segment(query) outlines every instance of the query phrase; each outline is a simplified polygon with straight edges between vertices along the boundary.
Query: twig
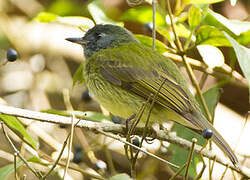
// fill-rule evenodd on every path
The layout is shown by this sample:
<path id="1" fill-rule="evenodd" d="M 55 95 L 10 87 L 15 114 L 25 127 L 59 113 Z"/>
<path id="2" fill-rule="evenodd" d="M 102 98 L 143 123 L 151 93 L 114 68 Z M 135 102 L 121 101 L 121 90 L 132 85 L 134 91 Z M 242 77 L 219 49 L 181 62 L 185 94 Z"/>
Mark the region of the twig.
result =
<path id="1" fill-rule="evenodd" d="M 14 152 L 14 169 L 15 179 L 18 180 L 17 171 L 17 165 L 16 162 L 17 164 L 16 160 L 17 154 L 18 153 Z"/>
<path id="2" fill-rule="evenodd" d="M 68 139 L 70 135 L 69 133 L 65 141 L 64 142 L 62 149 L 60 152 L 59 156 L 58 157 L 51 168 L 48 172 L 48 173 L 44 175 L 42 179 L 45 180 L 55 168 L 57 165 L 62 155 L 67 144 Z"/>
<path id="3" fill-rule="evenodd" d="M 197 141 L 196 137 L 195 139 L 194 137 L 192 140 L 192 145 L 190 150 L 189 155 L 187 162 L 186 171 L 185 170 L 184 180 L 187 180 L 188 179 L 188 175 L 189 167 L 191 163 L 194 150 L 194 147 Z"/>
<path id="4" fill-rule="evenodd" d="M 74 115 L 72 112 L 71 122 L 72 120 L 71 125 L 70 138 L 68 146 L 69 146 L 68 149 L 68 155 L 66 164 L 64 173 L 63 178 L 64 180 L 65 178 L 66 173 L 67 175 L 68 166 L 69 168 L 70 159 L 70 155 L 72 147 L 73 139 L 74 129 L 75 125 L 74 124 L 74 118 L 75 120 Z"/>
<path id="5" fill-rule="evenodd" d="M 130 146 L 131 146 L 136 149 L 152 157 L 173 167 L 178 168 L 180 167 L 167 161 L 155 155 L 140 148 L 135 145 L 128 142 L 124 140 L 119 137 L 105 132 L 99 129 L 96 129 L 96 131 L 108 137 L 112 138 L 121 142 Z"/>
<path id="6" fill-rule="evenodd" d="M 178 170 L 179 171 L 175 171 L 177 172 L 172 176 L 171 177 L 169 180 L 173 180 L 180 174 L 182 170 L 186 167 L 187 163 L 183 164 Z"/>
<path id="7" fill-rule="evenodd" d="M 72 118 L 63 116 L 45 113 L 38 112 L 12 107 L 10 106 L 0 105 L 0 113 L 29 119 L 36 120 L 43 122 L 46 122 L 60 124 L 71 124 L 71 119 Z M 126 129 L 124 125 L 108 123 L 102 123 L 84 120 L 80 119 L 82 120 L 75 126 L 80 127 L 89 130 L 94 131 L 98 129 L 103 130 L 101 131 L 108 132 L 117 134 L 121 134 L 125 135 L 126 131 Z M 167 141 L 170 143 L 177 145 L 186 149 L 190 149 L 192 144 L 188 141 L 184 139 L 171 134 L 167 133 L 163 130 L 159 130 L 159 131 L 154 132 L 155 138 L 159 140 Z M 246 169 L 243 173 L 243 171 L 236 168 L 232 165 L 230 163 L 229 168 L 245 176 L 250 178 L 250 170 Z M 202 155 L 210 159 L 213 159 L 214 155 L 213 153 L 206 151 L 202 151 Z M 218 157 L 215 161 L 225 166 L 229 165 L 228 161 L 226 161 Z M 136 135 L 142 135 L 142 133 L 144 128 L 138 127 L 137 127 L 134 133 Z M 195 145 L 195 152 L 200 154 L 200 150 L 203 148 L 199 145 Z M 81 120 L 76 118 L 77 121 Z"/>
<path id="8" fill-rule="evenodd" d="M 227 171 L 229 166 L 226 166 L 225 170 L 222 175 L 220 179 L 220 180 L 224 180 L 223 179 Z"/>
<path id="9" fill-rule="evenodd" d="M 3 132 L 4 135 L 12 147 L 16 154 L 24 163 L 33 173 L 36 177 L 40 178 L 42 177 L 40 173 L 36 172 L 36 170 L 31 167 L 24 157 L 21 155 L 13 143 L 9 137 L 6 132 L 3 124 L 4 124 L 1 120 L 1 124 Z"/>
<path id="10" fill-rule="evenodd" d="M 167 7 L 171 23 L 172 30 L 175 37 L 176 44 L 178 49 L 178 52 L 181 56 L 186 68 L 188 74 L 195 88 L 203 106 L 207 117 L 210 122 L 212 121 L 212 118 L 207 106 L 204 98 L 200 89 L 199 85 L 197 81 L 190 65 L 187 61 L 186 58 L 187 58 L 183 50 L 183 48 L 180 41 L 178 36 L 175 30 L 172 14 L 172 12 L 169 0 L 167 0 Z"/>

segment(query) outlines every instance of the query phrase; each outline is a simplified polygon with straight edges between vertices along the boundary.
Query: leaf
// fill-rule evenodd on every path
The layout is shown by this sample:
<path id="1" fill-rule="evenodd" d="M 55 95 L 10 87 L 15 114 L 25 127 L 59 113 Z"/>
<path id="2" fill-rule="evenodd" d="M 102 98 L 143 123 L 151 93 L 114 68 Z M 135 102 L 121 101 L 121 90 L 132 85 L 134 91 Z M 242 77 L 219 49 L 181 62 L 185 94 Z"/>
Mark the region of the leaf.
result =
<path id="1" fill-rule="evenodd" d="M 248 31 L 243 33 L 242 32 L 238 38 L 237 36 L 237 42 L 238 42 L 243 45 L 248 46 L 250 43 L 250 30 Z"/>
<path id="2" fill-rule="evenodd" d="M 85 29 L 90 29 L 94 27 L 95 25 L 93 21 L 88 18 L 79 16 L 66 16 L 64 17 L 58 17 L 57 21 L 64 24 L 70 25 L 83 27 Z"/>
<path id="3" fill-rule="evenodd" d="M 95 20 L 96 24 L 112 24 L 122 26 L 124 26 L 124 23 L 122 22 L 117 22 L 113 20 L 106 16 L 106 15 L 103 10 L 103 8 L 100 1 L 99 0 L 95 0 L 90 3 L 89 2 L 88 9 L 89 11 L 94 20 Z"/>
<path id="4" fill-rule="evenodd" d="M 221 31 L 214 27 L 213 26 L 203 25 L 204 26 L 200 26 L 195 35 L 196 35 L 196 43 L 197 45 L 202 44 L 204 44 L 216 46 L 231 46 L 231 44 L 227 38 L 224 35 Z"/>
<path id="5" fill-rule="evenodd" d="M 174 25 L 176 32 L 178 36 L 188 38 L 189 37 L 191 32 L 190 31 L 183 23 L 178 23 Z M 193 37 L 192 40 L 194 40 Z"/>
<path id="6" fill-rule="evenodd" d="M 209 25 L 214 26 L 220 29 L 225 31 L 226 32 L 231 36 L 235 38 L 237 36 L 244 32 L 246 32 L 250 30 L 250 22 L 235 20 L 230 20 L 219 14 L 212 11 L 213 10 L 208 9 L 208 12 L 206 16 L 203 21 L 203 23 Z"/>
<path id="7" fill-rule="evenodd" d="M 250 49 L 247 48 L 241 45 L 235 40 L 231 37 L 225 32 L 223 32 L 224 34 L 228 39 L 231 43 L 236 54 L 236 56 L 238 60 L 240 67 L 244 75 L 248 82 L 248 85 L 250 85 Z M 250 101 L 250 88 L 249 90 L 249 103 Z"/>
<path id="8" fill-rule="evenodd" d="M 188 21 L 191 31 L 195 29 L 200 23 L 201 19 L 201 15 L 200 8 L 196 7 L 194 5 L 190 7 L 188 13 Z"/>
<path id="9" fill-rule="evenodd" d="M 146 23 L 152 22 L 153 18 L 152 9 L 152 7 L 148 6 L 139 6 L 141 7 L 131 8 L 124 12 L 125 13 L 121 16 L 121 20 L 124 21 L 135 21 L 139 22 L 143 24 L 148 24 Z M 155 17 L 156 21 L 156 25 L 166 25 L 165 20 L 161 14 L 157 12 Z"/>
<path id="10" fill-rule="evenodd" d="M 152 47 L 152 38 L 144 35 L 140 35 L 139 34 L 135 35 L 135 36 L 139 42 L 146 46 L 151 47 Z M 160 53 L 164 53 L 164 52 L 168 51 L 167 48 L 161 41 L 157 40 L 155 42 L 155 50 Z"/>
<path id="11" fill-rule="evenodd" d="M 184 2 L 182 3 L 187 4 L 197 4 L 195 5 L 202 4 L 211 4 L 221 2 L 225 0 L 184 0 Z"/>
<path id="12" fill-rule="evenodd" d="M 28 142 L 27 143 L 30 145 L 35 149 L 37 149 L 39 145 L 39 143 L 32 138 L 23 126 L 16 117 L 2 114 L 0 114 L 0 119 L 4 121 L 4 123 L 20 137 L 20 136 L 25 138 L 24 139 Z"/>
<path id="13" fill-rule="evenodd" d="M 171 43 L 173 43 L 172 38 L 171 40 L 171 36 L 167 28 L 167 26 L 156 26 L 156 31 L 163 36 Z"/>
<path id="14" fill-rule="evenodd" d="M 14 163 L 10 164 L 4 166 L 0 168 L 0 178 L 1 180 L 5 180 L 10 174 L 14 172 L 15 168 L 14 170 Z M 23 160 L 22 162 L 21 160 L 16 163 L 16 168 L 18 168 L 23 164 Z"/>
<path id="15" fill-rule="evenodd" d="M 174 123 L 174 125 L 172 129 L 172 131 L 175 131 L 178 137 L 181 137 L 190 141 L 194 138 L 195 138 L 199 141 L 196 142 L 201 145 L 202 145 L 205 143 L 205 139 L 201 136 L 189 129 L 177 123 Z M 190 151 L 176 145 L 170 144 L 169 149 L 170 150 L 175 153 L 171 156 L 170 161 L 170 162 L 178 165 L 181 166 L 186 162 L 187 162 L 189 152 Z M 194 152 L 192 159 L 189 169 L 189 177 L 194 178 L 197 176 L 196 169 L 197 164 L 202 161 L 199 155 L 195 153 Z M 181 174 L 184 175 L 184 171 L 183 170 Z M 176 169 L 172 169 L 175 170 L 176 172 Z"/>
<path id="16" fill-rule="evenodd" d="M 119 173 L 121 174 L 117 174 L 111 177 L 110 180 L 132 180 L 132 178 L 130 178 L 130 176 L 124 173 Z"/>
<path id="17" fill-rule="evenodd" d="M 79 82 L 79 84 L 86 83 L 84 77 L 83 76 L 84 64 L 83 66 L 82 62 L 76 71 L 73 76 L 73 85 L 71 86 L 73 86 L 77 83 Z"/>
<path id="18" fill-rule="evenodd" d="M 101 113 L 89 111 L 84 111 L 86 112 L 80 111 L 63 111 L 51 109 L 49 110 L 45 110 L 40 112 L 47 112 L 45 113 L 55 114 L 59 115 L 66 116 L 70 117 L 72 114 L 73 112 L 76 118 L 85 119 L 90 121 L 99 122 L 112 122 L 111 118 L 108 116 L 106 116 Z"/>
<path id="19" fill-rule="evenodd" d="M 222 52 L 216 47 L 209 45 L 198 45 L 197 48 L 199 52 L 202 57 L 203 61 L 211 68 L 217 67 L 221 67 L 224 63 L 224 56 Z"/>
<path id="20" fill-rule="evenodd" d="M 58 15 L 51 13 L 45 12 L 41 12 L 34 18 L 40 22 L 46 23 L 54 21 L 56 21 L 58 17 Z"/>
<path id="21" fill-rule="evenodd" d="M 45 12 L 41 12 L 34 18 L 40 22 L 46 23 L 53 22 L 58 22 L 64 24 L 76 26 L 78 26 L 82 27 L 86 29 L 90 29 L 95 26 L 94 22 L 90 19 L 85 17 L 77 16 L 66 16 L 62 17 L 52 13 Z"/>
<path id="22" fill-rule="evenodd" d="M 220 94 L 220 88 L 216 87 L 213 87 L 209 89 L 202 93 L 202 94 L 204 98 L 209 111 L 212 117 L 214 116 L 215 109 L 217 104 L 219 100 Z M 197 101 L 200 105 L 200 108 L 203 114 L 204 115 L 205 115 L 205 111 L 199 97 L 196 95 L 195 97 Z"/>

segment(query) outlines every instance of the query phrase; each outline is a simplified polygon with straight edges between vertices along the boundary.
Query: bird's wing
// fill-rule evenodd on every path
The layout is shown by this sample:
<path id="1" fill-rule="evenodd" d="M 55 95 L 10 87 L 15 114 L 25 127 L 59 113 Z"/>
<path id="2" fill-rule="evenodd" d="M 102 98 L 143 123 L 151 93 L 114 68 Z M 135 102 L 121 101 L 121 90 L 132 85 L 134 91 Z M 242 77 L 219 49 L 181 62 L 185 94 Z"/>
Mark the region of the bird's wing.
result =
<path id="1" fill-rule="evenodd" d="M 156 95 L 154 94 L 158 93 L 155 103 L 159 104 L 178 113 L 178 114 L 182 114 L 188 112 L 190 107 L 190 103 L 188 95 L 174 79 L 174 78 L 169 75 L 168 72 L 163 71 L 157 71 L 154 69 L 146 70 L 142 68 L 138 67 L 133 67 L 123 62 L 112 60 L 102 61 L 101 65 L 99 69 L 101 75 L 109 82 L 135 94 L 147 100 L 151 94 Z"/>

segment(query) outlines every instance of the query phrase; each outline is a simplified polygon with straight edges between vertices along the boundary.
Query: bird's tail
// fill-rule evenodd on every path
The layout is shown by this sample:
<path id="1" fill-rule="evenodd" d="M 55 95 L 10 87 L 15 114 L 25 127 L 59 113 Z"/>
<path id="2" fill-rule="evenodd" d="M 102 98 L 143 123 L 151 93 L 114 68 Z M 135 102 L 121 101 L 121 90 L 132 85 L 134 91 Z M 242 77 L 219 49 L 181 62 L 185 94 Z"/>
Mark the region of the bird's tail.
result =
<path id="1" fill-rule="evenodd" d="M 224 139 L 220 134 L 213 126 L 200 112 L 194 112 L 193 114 L 192 112 L 193 118 L 192 119 L 187 117 L 187 119 L 191 121 L 196 127 L 197 125 L 199 129 L 203 131 L 204 130 L 207 128 L 211 130 L 212 130 L 213 134 L 211 138 L 214 143 L 226 154 L 234 165 L 235 167 L 239 168 L 239 162 L 237 158 L 233 152 L 233 151 L 226 141 Z"/>

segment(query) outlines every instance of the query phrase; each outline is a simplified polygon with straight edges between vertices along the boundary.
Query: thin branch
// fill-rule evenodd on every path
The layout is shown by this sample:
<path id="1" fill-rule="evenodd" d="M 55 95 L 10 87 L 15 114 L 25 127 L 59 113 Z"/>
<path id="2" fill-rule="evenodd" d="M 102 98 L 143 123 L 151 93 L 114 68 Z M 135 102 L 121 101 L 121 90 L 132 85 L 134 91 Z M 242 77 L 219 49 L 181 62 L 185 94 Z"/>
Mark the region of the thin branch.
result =
<path id="1" fill-rule="evenodd" d="M 51 168 L 46 175 L 44 175 L 42 179 L 45 180 L 55 168 L 57 165 L 62 155 L 67 144 L 68 139 L 70 135 L 71 134 L 69 134 L 64 142 L 62 149 L 59 155 L 54 164 Z"/>
<path id="2" fill-rule="evenodd" d="M 130 146 L 131 146 L 136 149 L 152 157 L 173 167 L 178 168 L 180 167 L 167 161 L 155 155 L 140 148 L 135 145 L 128 142 L 119 137 L 105 132 L 99 129 L 96 129 L 96 131 L 108 137 L 112 138 L 121 142 Z"/>
<path id="3" fill-rule="evenodd" d="M 3 105 L 0 105 L 0 113 L 29 119 L 58 124 L 66 124 L 70 125 L 71 123 L 71 119 L 72 118 L 63 116 L 51 114 L 32 111 Z M 75 120 L 80 122 L 75 126 L 82 128 L 93 131 L 98 130 L 96 129 L 101 130 L 105 132 L 108 132 L 116 134 L 121 134 L 125 135 L 126 133 L 126 129 L 124 125 L 108 123 L 102 123 L 84 120 L 77 119 Z M 177 145 L 186 149 L 190 149 L 191 147 L 191 142 L 188 141 L 182 138 L 176 136 L 172 134 L 167 133 L 163 130 L 157 130 L 159 131 L 154 131 L 154 137 L 159 140 L 167 141 L 170 143 Z M 228 163 L 229 162 L 225 160 L 218 157 L 217 156 L 216 162 L 217 162 L 225 166 L 229 165 L 229 168 L 249 178 L 250 178 L 250 169 L 247 169 L 243 171 L 238 169 L 232 165 Z M 203 156 L 208 158 L 212 160 L 215 154 L 211 152 L 203 150 L 202 153 Z M 145 128 L 137 127 L 134 133 L 136 135 L 142 135 L 143 129 Z M 202 147 L 198 145 L 195 145 L 195 152 L 199 154 Z M 153 131 L 149 132 L 153 133 Z"/>
<path id="4" fill-rule="evenodd" d="M 39 173 L 34 169 L 32 168 L 34 167 L 30 166 L 26 159 L 22 156 L 13 143 L 9 137 L 6 132 L 3 124 L 4 124 L 1 120 L 1 124 L 3 132 L 4 135 L 12 147 L 16 154 L 24 163 L 33 173 L 33 174 L 39 178 L 40 178 L 42 177 L 40 173 Z"/>
<path id="5" fill-rule="evenodd" d="M 193 138 L 192 141 L 192 145 L 190 150 L 189 155 L 187 162 L 186 171 L 185 172 L 184 179 L 187 180 L 188 179 L 188 175 L 189 167 L 191 163 L 193 155 L 194 149 L 195 144 L 197 143 L 197 139 L 195 138 Z"/>

